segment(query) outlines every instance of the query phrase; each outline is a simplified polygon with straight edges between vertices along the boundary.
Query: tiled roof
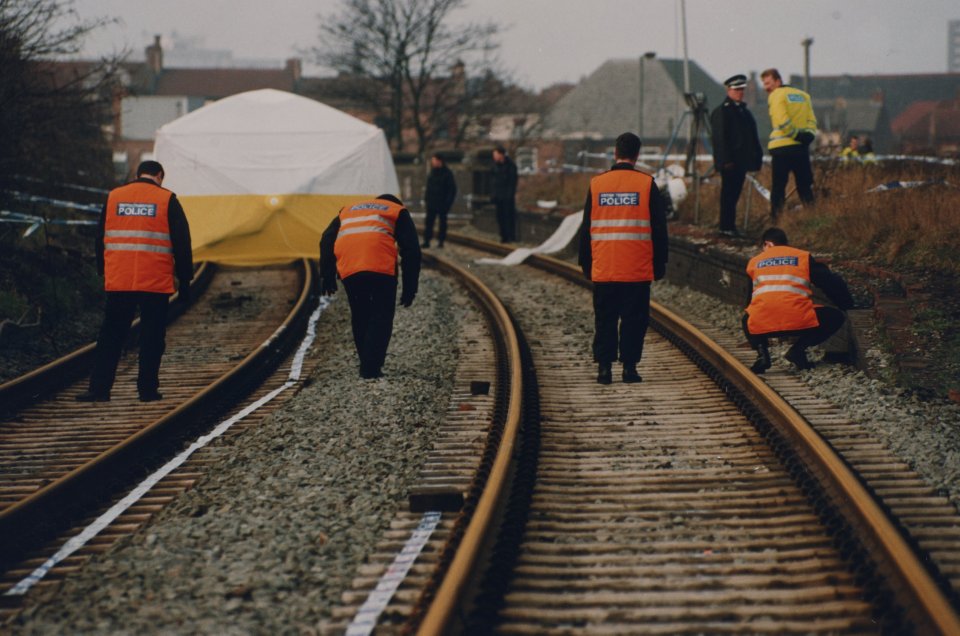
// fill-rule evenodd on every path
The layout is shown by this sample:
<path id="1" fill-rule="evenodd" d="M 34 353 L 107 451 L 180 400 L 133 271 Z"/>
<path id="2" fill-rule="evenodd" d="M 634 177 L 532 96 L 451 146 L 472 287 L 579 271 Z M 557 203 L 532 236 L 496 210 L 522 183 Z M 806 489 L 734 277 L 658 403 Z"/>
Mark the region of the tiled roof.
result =
<path id="1" fill-rule="evenodd" d="M 914 102 L 920 100 L 929 100 L 938 101 L 955 99 L 960 91 L 960 73 L 941 73 L 936 74 L 868 75 L 811 76 L 810 81 L 810 94 L 815 99 L 858 98 L 867 99 L 881 97 L 887 108 L 888 115 L 894 120 Z M 790 77 L 790 83 L 796 86 L 803 86 L 802 76 L 795 76 Z"/>
<path id="2" fill-rule="evenodd" d="M 287 69 L 236 69 L 232 68 L 214 69 L 179 69 L 173 68 L 163 70 L 157 79 L 153 95 L 181 95 L 217 99 L 252 90 L 269 88 L 291 92 L 296 88 L 293 76 Z"/>

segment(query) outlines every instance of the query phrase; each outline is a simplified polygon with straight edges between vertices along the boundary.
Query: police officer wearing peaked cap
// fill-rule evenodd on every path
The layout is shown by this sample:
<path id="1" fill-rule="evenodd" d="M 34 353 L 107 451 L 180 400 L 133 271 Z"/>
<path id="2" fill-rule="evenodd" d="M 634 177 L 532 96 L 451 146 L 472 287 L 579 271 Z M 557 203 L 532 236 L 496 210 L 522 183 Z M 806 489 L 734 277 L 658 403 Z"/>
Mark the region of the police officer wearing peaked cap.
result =
<path id="1" fill-rule="evenodd" d="M 382 194 L 375 199 L 362 201 L 343 207 L 321 236 L 320 251 L 321 290 L 324 295 L 333 295 L 337 289 L 336 280 L 339 275 L 346 291 L 351 311 L 351 323 L 355 346 L 359 357 L 361 378 L 370 379 L 380 378 L 392 331 L 396 300 L 398 257 L 402 275 L 401 306 L 410 307 L 417 293 L 421 259 L 417 231 L 409 212 L 398 198 L 389 194 Z"/>
<path id="2" fill-rule="evenodd" d="M 711 114 L 712 142 L 715 168 L 721 177 L 720 212 L 719 227 L 720 233 L 729 236 L 739 236 L 736 226 L 736 207 L 748 172 L 759 170 L 762 166 L 762 151 L 755 120 L 743 100 L 744 91 L 747 85 L 746 75 L 737 74 L 724 81 L 727 97 Z"/>
<path id="3" fill-rule="evenodd" d="M 605 385 L 612 382 L 612 364 L 618 357 L 622 364 L 622 380 L 627 383 L 641 382 L 637 370 L 649 321 L 651 281 L 661 279 L 665 274 L 668 250 L 666 215 L 659 191 L 651 176 L 635 169 L 642 142 L 637 135 L 627 132 L 616 138 L 615 163 L 610 170 L 593 178 L 586 197 L 580 234 L 579 261 L 585 276 L 592 280 L 595 315 L 594 357 L 599 366 L 597 382 Z"/>
<path id="4" fill-rule="evenodd" d="M 190 230 L 183 210 L 174 193 L 161 187 L 166 173 L 157 161 L 144 161 L 137 167 L 137 180 L 111 191 L 101 214 L 95 246 L 99 273 L 103 274 L 106 293 L 105 315 L 97 342 L 88 390 L 76 396 L 77 401 L 100 402 L 109 400 L 122 348 L 135 313 L 139 307 L 141 317 L 138 386 L 139 399 L 145 402 L 163 399 L 159 391 L 159 369 L 165 348 L 166 320 L 169 296 L 174 292 L 174 279 L 179 280 L 179 299 L 187 303 L 193 270 Z"/>

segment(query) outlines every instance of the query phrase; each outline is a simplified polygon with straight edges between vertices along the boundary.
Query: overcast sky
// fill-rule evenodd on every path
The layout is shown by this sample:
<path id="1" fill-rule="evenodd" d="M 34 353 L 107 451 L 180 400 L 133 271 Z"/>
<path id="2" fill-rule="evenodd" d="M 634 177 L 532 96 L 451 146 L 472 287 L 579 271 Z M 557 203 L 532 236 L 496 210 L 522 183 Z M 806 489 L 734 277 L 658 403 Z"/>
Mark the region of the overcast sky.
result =
<path id="1" fill-rule="evenodd" d="M 960 19 L 960 3 L 950 0 L 686 0 L 688 55 L 718 81 L 736 73 L 777 66 L 784 75 L 803 72 L 802 39 L 812 36 L 811 74 L 843 74 L 943 72 L 947 71 L 947 21 Z M 492 20 L 502 25 L 500 59 L 522 85 L 539 89 L 559 81 L 576 82 L 607 59 L 633 57 L 652 50 L 660 57 L 683 58 L 680 0 L 467 0 L 468 7 L 453 14 L 454 20 Z M 143 59 L 143 48 L 157 35 L 197 38 L 202 48 L 231 50 L 236 58 L 267 58 L 281 61 L 317 44 L 321 14 L 328 14 L 340 5 L 339 0 L 75 0 L 74 7 L 82 18 L 117 17 L 120 23 L 106 27 L 87 38 L 86 55 L 100 55 L 129 48 L 133 59 Z"/>

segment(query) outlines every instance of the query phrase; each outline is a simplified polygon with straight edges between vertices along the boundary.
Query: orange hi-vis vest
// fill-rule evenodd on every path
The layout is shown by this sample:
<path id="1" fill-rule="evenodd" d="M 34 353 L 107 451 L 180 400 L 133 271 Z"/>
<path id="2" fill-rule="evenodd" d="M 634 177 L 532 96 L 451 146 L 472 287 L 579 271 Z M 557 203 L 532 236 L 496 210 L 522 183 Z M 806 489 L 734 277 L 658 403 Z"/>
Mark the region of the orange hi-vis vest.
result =
<path id="1" fill-rule="evenodd" d="M 398 251 L 395 240 L 395 227 L 400 213 L 405 207 L 386 200 L 377 199 L 360 202 L 343 208 L 339 213 L 340 227 L 334 246 L 338 274 L 342 280 L 360 271 L 381 273 L 396 276 Z"/>
<path id="2" fill-rule="evenodd" d="M 134 182 L 111 191 L 108 197 L 104 227 L 104 275 L 106 292 L 132 291 L 173 294 L 174 290 L 174 259 L 168 219 L 168 208 L 172 195 L 171 191 L 150 183 Z"/>
<path id="3" fill-rule="evenodd" d="M 787 246 L 775 246 L 764 251 L 750 260 L 747 267 L 747 273 L 753 281 L 752 299 L 747 309 L 748 317 L 748 329 L 751 334 L 759 334 L 808 329 L 819 325 L 812 299 L 810 276 L 810 256 L 808 252 Z"/>
<path id="4" fill-rule="evenodd" d="M 592 178 L 590 187 L 592 196 L 590 231 L 592 261 L 591 278 L 594 282 L 638 282 L 654 280 L 653 261 L 653 247 L 650 222 L 650 196 L 653 180 L 651 176 L 635 170 L 612 170 Z"/>

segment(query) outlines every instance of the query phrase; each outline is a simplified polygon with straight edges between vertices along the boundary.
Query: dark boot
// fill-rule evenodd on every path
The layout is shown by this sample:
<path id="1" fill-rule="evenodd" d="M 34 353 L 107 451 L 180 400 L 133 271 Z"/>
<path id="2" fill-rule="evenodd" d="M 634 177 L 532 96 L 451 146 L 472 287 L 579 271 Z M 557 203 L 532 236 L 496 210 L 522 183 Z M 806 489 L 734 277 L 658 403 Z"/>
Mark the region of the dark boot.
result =
<path id="1" fill-rule="evenodd" d="M 785 359 L 792 363 L 797 369 L 802 370 L 811 369 L 815 366 L 808 360 L 806 352 L 806 347 L 795 344 L 785 354 Z"/>
<path id="2" fill-rule="evenodd" d="M 771 361 L 768 344 L 762 343 L 757 346 L 757 357 L 750 370 L 757 374 L 761 374 L 771 367 Z"/>
<path id="3" fill-rule="evenodd" d="M 612 363 L 600 363 L 598 370 L 597 383 L 608 385 L 612 383 Z"/>
<path id="4" fill-rule="evenodd" d="M 635 364 L 624 364 L 622 374 L 622 381 L 625 383 L 637 383 L 642 382 L 642 377 L 638 373 Z"/>

